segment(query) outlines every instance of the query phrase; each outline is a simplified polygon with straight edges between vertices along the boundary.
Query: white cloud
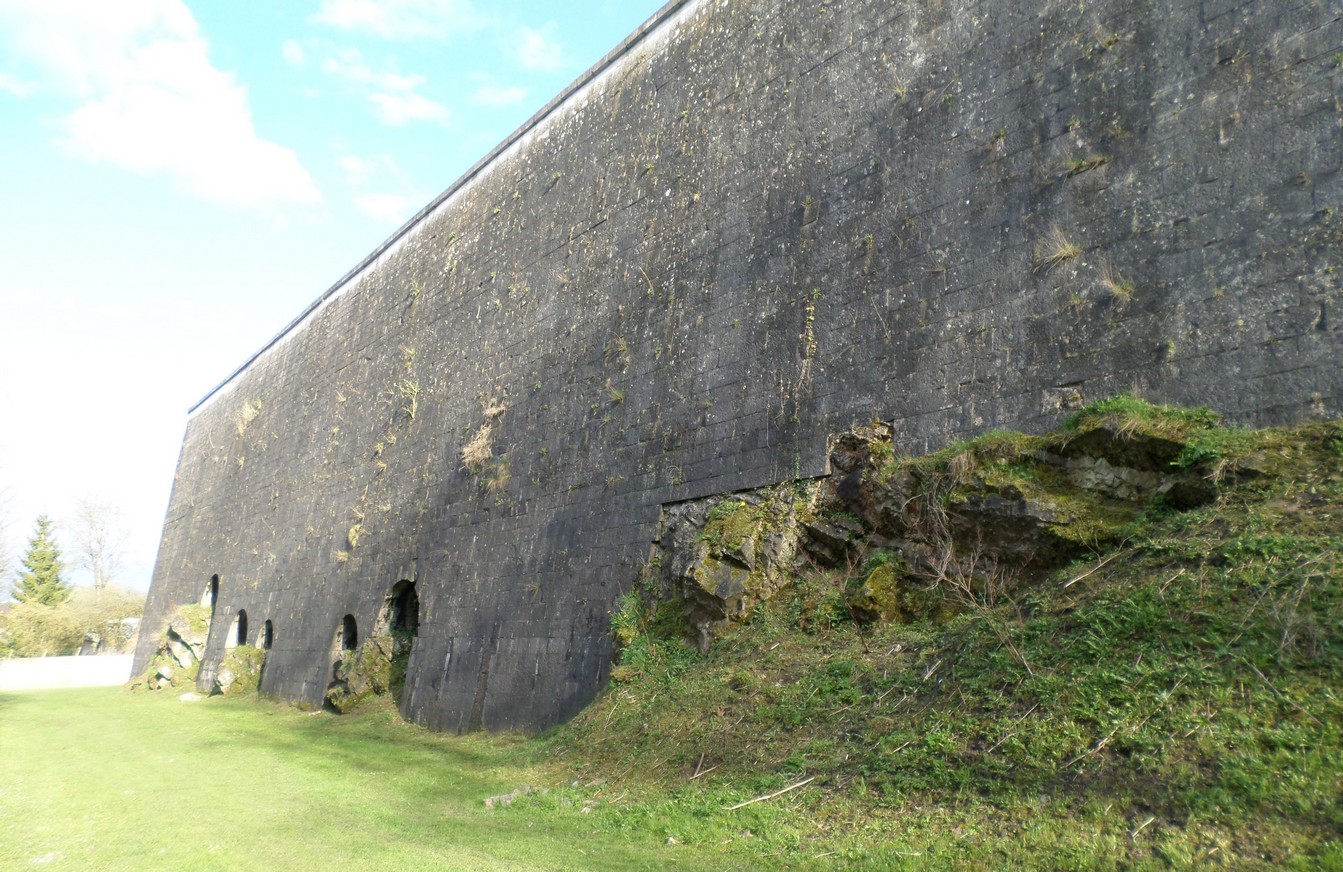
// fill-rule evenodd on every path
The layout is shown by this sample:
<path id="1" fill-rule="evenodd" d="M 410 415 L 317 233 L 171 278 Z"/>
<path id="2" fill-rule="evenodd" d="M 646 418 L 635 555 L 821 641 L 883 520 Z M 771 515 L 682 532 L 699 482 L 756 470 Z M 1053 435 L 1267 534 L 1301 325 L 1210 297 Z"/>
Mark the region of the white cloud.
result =
<path id="1" fill-rule="evenodd" d="M 360 212 L 378 221 L 399 225 L 409 218 L 427 201 L 427 197 L 413 184 L 408 175 L 390 154 L 366 159 L 352 155 L 343 155 L 338 160 L 339 167 L 344 171 L 348 185 L 353 191 L 353 203 Z M 387 193 L 398 189 L 401 193 Z"/>
<path id="2" fill-rule="evenodd" d="M 501 107 L 515 104 L 525 99 L 527 95 L 527 90 L 519 86 L 505 86 L 500 84 L 488 75 L 478 73 L 471 76 L 472 80 L 480 83 L 469 100 L 473 105 L 491 107 Z"/>
<path id="3" fill-rule="evenodd" d="M 338 164 L 346 173 L 348 183 L 353 186 L 358 186 L 367 182 L 391 158 L 386 158 L 379 160 L 368 160 L 350 155 L 339 157 Z"/>
<path id="4" fill-rule="evenodd" d="M 399 225 L 415 214 L 416 207 L 422 203 L 415 197 L 390 194 L 371 193 L 354 197 L 354 202 L 357 208 L 366 215 L 377 220 Z"/>
<path id="5" fill-rule="evenodd" d="M 412 88 L 425 81 L 424 76 L 404 76 L 399 74 L 375 72 L 364 59 L 361 53 L 356 49 L 345 49 L 323 59 L 321 66 L 323 71 L 334 76 L 358 83 L 396 90 Z"/>
<path id="6" fill-rule="evenodd" d="M 14 77 L 4 73 L 0 73 L 0 91 L 5 91 L 16 97 L 22 98 L 27 96 L 36 90 L 36 86 L 31 83 L 22 81 Z"/>
<path id="7" fill-rule="evenodd" d="M 555 36 L 557 26 L 553 21 L 538 30 L 528 26 L 523 26 L 519 29 L 515 54 L 516 59 L 527 69 L 555 70 L 563 63 L 562 50 Z"/>
<path id="8" fill-rule="evenodd" d="M 293 150 L 260 138 L 255 130 L 245 90 L 232 75 L 215 68 L 209 60 L 208 46 L 188 8 L 179 0 L 124 0 L 115 4 L 94 0 L 44 0 L 42 4 L 0 0 L 0 22 L 12 36 L 12 45 L 60 89 L 80 100 L 82 105 L 61 121 L 57 145 L 69 155 L 86 161 L 110 164 L 138 172 L 167 174 L 181 190 L 220 203 L 250 207 L 317 203 L 322 196 Z"/>
<path id="9" fill-rule="evenodd" d="M 441 104 L 417 94 L 374 93 L 369 95 L 369 100 L 374 104 L 376 113 L 381 120 L 392 126 L 402 126 L 412 121 L 423 120 L 445 122 L 448 117 L 448 109 Z"/>
<path id="10" fill-rule="evenodd" d="M 306 52 L 302 44 L 296 40 L 290 39 L 281 44 L 281 52 L 283 59 L 292 66 L 297 67 L 303 67 L 306 62 Z"/>
<path id="11" fill-rule="evenodd" d="M 375 70 L 365 61 L 361 53 L 354 49 L 346 49 L 322 61 L 322 69 L 329 74 L 363 86 L 378 118 L 389 125 L 400 126 L 418 120 L 446 122 L 449 114 L 446 106 L 414 91 L 427 82 L 426 76 L 415 74 L 408 75 Z"/>
<path id="12" fill-rule="evenodd" d="M 477 32 L 487 25 L 488 19 L 476 10 L 470 0 L 323 0 L 320 10 L 313 16 L 313 20 L 339 29 L 371 33 L 387 39 L 418 38 L 446 39 L 458 35 Z"/>

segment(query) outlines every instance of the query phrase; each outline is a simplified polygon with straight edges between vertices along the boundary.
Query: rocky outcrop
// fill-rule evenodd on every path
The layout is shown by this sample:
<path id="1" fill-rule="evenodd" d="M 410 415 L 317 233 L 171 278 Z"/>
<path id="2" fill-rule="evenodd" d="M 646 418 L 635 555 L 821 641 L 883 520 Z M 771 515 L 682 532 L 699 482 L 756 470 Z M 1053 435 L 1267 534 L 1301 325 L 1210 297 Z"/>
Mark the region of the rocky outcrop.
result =
<path id="1" fill-rule="evenodd" d="M 234 696 L 257 692 L 266 658 L 265 650 L 248 645 L 239 645 L 227 651 L 215 672 L 211 693 Z"/>
<path id="2" fill-rule="evenodd" d="M 1213 423 L 1190 411 L 1151 406 L 1133 398 L 1120 398 L 1092 413 L 1080 413 L 1060 430 L 1042 437 L 996 431 L 922 458 L 897 458 L 890 427 L 880 422 L 852 429 L 831 439 L 828 479 L 667 506 L 646 575 L 648 594 L 665 601 L 683 598 L 692 637 L 700 649 L 807 568 L 843 574 L 846 608 L 859 623 L 954 615 L 957 606 L 993 602 L 1034 575 L 1116 543 L 1129 523 L 1150 509 L 1186 510 L 1214 499 L 1218 470 L 1210 467 L 1196 436 Z"/>
<path id="3" fill-rule="evenodd" d="M 687 619 L 701 648 L 707 647 L 714 635 L 729 623 L 744 618 L 757 604 L 768 599 L 792 577 L 797 556 L 799 526 L 815 488 L 810 483 L 798 487 L 786 486 L 737 494 L 725 499 L 694 500 L 669 507 L 664 516 L 660 537 L 654 548 L 649 575 L 663 599 L 683 598 L 687 607 Z"/>
<path id="4" fill-rule="evenodd" d="M 132 681 L 131 686 L 155 690 L 194 685 L 200 666 L 209 632 L 210 610 L 207 606 L 189 605 L 178 608 L 171 616 L 161 635 L 159 644 L 144 673 Z"/>
<path id="5" fill-rule="evenodd" d="M 334 668 L 334 679 L 326 690 L 325 703 L 331 710 L 347 713 L 372 697 L 386 695 L 399 696 L 414 638 L 413 634 L 396 631 L 373 636 L 353 651 L 344 652 Z"/>

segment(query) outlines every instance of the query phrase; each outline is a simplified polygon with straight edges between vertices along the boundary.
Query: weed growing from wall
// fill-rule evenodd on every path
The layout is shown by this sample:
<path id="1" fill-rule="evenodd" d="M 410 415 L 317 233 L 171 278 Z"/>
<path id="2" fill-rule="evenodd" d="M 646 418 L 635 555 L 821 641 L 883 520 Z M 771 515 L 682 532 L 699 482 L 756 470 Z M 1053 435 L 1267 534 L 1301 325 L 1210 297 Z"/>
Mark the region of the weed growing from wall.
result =
<path id="1" fill-rule="evenodd" d="M 1065 262 L 1079 258 L 1083 250 L 1069 240 L 1061 228 L 1055 225 L 1050 230 L 1046 236 L 1037 246 L 1035 268 L 1037 272 L 1050 270 Z"/>
<path id="2" fill-rule="evenodd" d="M 1126 302 L 1132 299 L 1136 290 L 1136 286 L 1132 281 L 1125 279 L 1108 259 L 1102 264 L 1102 284 L 1117 301 Z"/>
<path id="3" fill-rule="evenodd" d="M 262 402 L 258 399 L 242 405 L 235 411 L 231 419 L 238 437 L 244 435 L 249 426 L 259 415 L 262 409 Z"/>

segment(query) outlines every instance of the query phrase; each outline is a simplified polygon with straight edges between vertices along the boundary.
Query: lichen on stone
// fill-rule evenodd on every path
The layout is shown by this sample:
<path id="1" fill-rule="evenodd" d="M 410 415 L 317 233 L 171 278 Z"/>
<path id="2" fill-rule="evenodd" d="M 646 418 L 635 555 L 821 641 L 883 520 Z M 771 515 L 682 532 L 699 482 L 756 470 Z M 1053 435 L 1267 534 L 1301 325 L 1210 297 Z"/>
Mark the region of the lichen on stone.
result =
<path id="1" fill-rule="evenodd" d="M 380 635 L 368 639 L 353 651 L 344 652 L 334 670 L 335 678 L 326 692 L 325 703 L 336 712 L 349 712 L 371 697 L 388 694 L 392 687 L 393 675 L 393 641 L 391 635 Z"/>
<path id="2" fill-rule="evenodd" d="M 759 602 L 765 601 L 792 578 L 797 551 L 799 518 L 806 513 L 815 487 L 807 483 L 790 485 L 736 494 L 729 497 L 688 502 L 670 508 L 663 519 L 663 529 L 646 573 L 653 588 L 661 592 L 662 599 L 683 599 L 687 618 L 701 649 L 731 622 L 743 620 Z"/>
<path id="3" fill-rule="evenodd" d="M 212 692 L 228 696 L 241 696 L 254 693 L 258 690 L 267 652 L 263 649 L 244 644 L 229 649 L 216 669 Z"/>
<path id="4" fill-rule="evenodd" d="M 171 615 L 161 634 L 159 644 L 147 663 L 146 670 L 128 684 L 133 689 L 159 690 L 185 686 L 194 686 L 208 637 L 211 609 L 207 606 L 191 604 L 179 607 Z"/>

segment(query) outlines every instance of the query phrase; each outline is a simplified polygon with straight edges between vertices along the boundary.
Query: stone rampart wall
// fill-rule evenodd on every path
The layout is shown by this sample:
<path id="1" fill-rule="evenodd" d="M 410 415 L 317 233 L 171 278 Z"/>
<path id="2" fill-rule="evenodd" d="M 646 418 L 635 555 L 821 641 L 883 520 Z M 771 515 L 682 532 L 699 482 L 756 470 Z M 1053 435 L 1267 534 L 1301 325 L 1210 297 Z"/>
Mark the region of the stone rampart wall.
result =
<path id="1" fill-rule="evenodd" d="M 537 728 L 575 714 L 602 686 L 610 666 L 609 610 L 636 579 L 666 503 L 825 474 L 826 436 L 859 421 L 893 420 L 898 444 L 915 453 L 995 426 L 1042 430 L 1079 403 L 1130 389 L 1156 401 L 1213 405 L 1232 419 L 1256 425 L 1343 410 L 1340 321 L 1343 250 L 1343 19 L 1330 0 L 1101 0 L 1097 2 L 704 0 L 682 4 L 432 209 L 196 410 L 187 430 L 145 620 L 148 628 L 220 578 L 211 649 L 217 659 L 238 610 L 274 629 L 262 690 L 316 704 L 331 679 L 333 635 L 347 613 L 365 633 L 397 580 L 415 581 L 422 613 L 401 708 L 415 720 L 443 730 Z M 488 460 L 465 469 L 462 452 L 487 427 Z"/>

